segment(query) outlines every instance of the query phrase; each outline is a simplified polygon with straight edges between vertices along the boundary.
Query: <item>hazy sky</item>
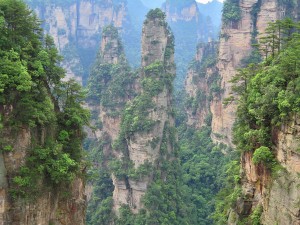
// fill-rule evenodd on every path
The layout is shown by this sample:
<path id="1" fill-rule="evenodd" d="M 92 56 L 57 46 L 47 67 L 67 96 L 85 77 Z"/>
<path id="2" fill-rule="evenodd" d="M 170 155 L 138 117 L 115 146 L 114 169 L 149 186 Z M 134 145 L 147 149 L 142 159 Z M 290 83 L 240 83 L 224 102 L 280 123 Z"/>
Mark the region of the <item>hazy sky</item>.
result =
<path id="1" fill-rule="evenodd" d="M 145 5 L 149 8 L 161 7 L 161 6 L 165 0 L 141 0 L 144 4 Z M 195 0 L 198 2 L 202 3 L 206 3 L 211 1 L 213 0 Z M 219 0 L 218 1 L 222 2 L 225 0 Z M 131 0 L 133 1 L 135 0 Z"/>
<path id="2" fill-rule="evenodd" d="M 213 0 L 195 0 L 198 2 L 202 3 L 206 3 L 211 1 Z M 217 1 L 223 2 L 225 0 L 219 0 Z"/>

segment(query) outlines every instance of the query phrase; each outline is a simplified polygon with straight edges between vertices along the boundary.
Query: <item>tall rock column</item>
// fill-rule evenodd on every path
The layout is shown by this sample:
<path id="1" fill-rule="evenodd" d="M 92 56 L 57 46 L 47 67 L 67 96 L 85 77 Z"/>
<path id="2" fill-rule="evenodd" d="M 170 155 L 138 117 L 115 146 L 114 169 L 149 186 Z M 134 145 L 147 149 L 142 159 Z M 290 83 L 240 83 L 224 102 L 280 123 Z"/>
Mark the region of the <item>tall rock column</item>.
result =
<path id="1" fill-rule="evenodd" d="M 195 53 L 195 48 L 197 45 L 198 41 L 206 42 L 211 38 L 209 30 L 208 25 L 203 17 L 200 13 L 197 4 L 196 0 L 183 0 L 179 1 L 173 0 L 168 0 L 162 5 L 162 9 L 166 14 L 167 21 L 170 26 L 175 37 L 175 61 L 178 66 L 177 71 L 177 75 L 175 81 L 175 85 L 177 89 L 183 88 L 183 81 L 188 70 L 187 66 L 192 59 Z"/>
<path id="2" fill-rule="evenodd" d="M 111 198 L 113 186 L 108 169 L 109 159 L 115 156 L 112 146 L 119 135 L 121 120 L 121 115 L 126 103 L 136 95 L 135 92 L 139 90 L 136 83 L 135 74 L 131 72 L 130 68 L 125 57 L 124 49 L 119 37 L 117 28 L 112 26 L 108 26 L 103 29 L 102 35 L 101 46 L 96 60 L 90 74 L 89 81 L 89 86 L 88 105 L 92 112 L 92 122 L 94 129 L 89 131 L 88 142 L 88 151 L 90 151 L 90 157 L 93 162 L 95 175 L 93 182 L 89 184 L 88 194 L 89 198 L 87 217 L 88 224 L 110 224 L 111 216 L 110 218 L 109 213 L 101 214 L 99 209 L 107 202 L 111 202 Z"/>
<path id="3" fill-rule="evenodd" d="M 121 129 L 119 137 L 115 144 L 115 158 L 111 165 L 113 169 L 113 180 L 115 188 L 113 196 L 114 204 L 114 210 L 118 213 L 119 208 L 123 205 L 129 206 L 132 212 L 136 213 L 145 206 L 142 199 L 152 182 L 156 179 L 164 180 L 167 175 L 161 168 L 165 161 L 172 161 L 174 158 L 174 147 L 176 140 L 174 129 L 174 120 L 171 102 L 172 82 L 175 76 L 174 61 L 174 49 L 173 36 L 169 30 L 164 19 L 164 13 L 157 9 L 149 12 L 143 28 L 142 41 L 142 70 L 140 75 L 141 93 L 126 105 L 121 124 Z"/>
<path id="4" fill-rule="evenodd" d="M 63 66 L 67 73 L 67 78 L 75 78 L 84 84 L 87 82 L 89 69 L 96 56 L 99 42 L 101 38 L 102 29 L 109 24 L 114 24 L 115 27 L 132 29 L 132 25 L 129 18 L 127 4 L 125 0 L 119 1 L 107 0 L 99 1 L 82 0 L 78 1 L 71 1 L 65 2 L 51 1 L 51 3 L 42 1 L 26 1 L 41 20 L 45 21 L 44 26 L 45 32 L 52 36 L 57 47 L 64 57 Z"/>
<path id="5" fill-rule="evenodd" d="M 210 126 L 211 121 L 210 102 L 211 98 L 218 89 L 216 89 L 219 76 L 216 66 L 217 50 L 218 44 L 214 42 L 210 42 L 205 44 L 201 43 L 197 45 L 197 52 L 194 59 L 191 63 L 189 68 L 185 82 L 185 88 L 187 99 L 185 103 L 185 107 L 187 114 L 187 125 L 194 127 L 197 129 L 202 127 L 206 125 Z"/>
<path id="6" fill-rule="evenodd" d="M 232 85 L 230 81 L 237 72 L 237 69 L 242 66 L 242 60 L 247 58 L 251 53 L 252 48 L 251 46 L 252 42 L 256 37 L 257 33 L 263 33 L 268 23 L 280 19 L 282 15 L 279 8 L 276 0 L 264 1 L 266 0 L 247 0 L 236 3 L 233 1 L 228 1 L 225 5 L 232 7 L 236 4 L 238 17 L 234 19 L 227 19 L 226 9 L 223 13 L 223 22 L 222 26 L 218 60 L 217 66 L 221 79 L 221 95 L 214 98 L 211 104 L 211 111 L 213 115 L 212 124 L 213 139 L 218 142 L 222 142 L 228 145 L 232 145 L 232 137 L 231 133 L 235 117 L 236 105 L 233 103 L 227 106 L 223 105 L 224 100 L 231 96 L 231 89 Z"/>
<path id="7" fill-rule="evenodd" d="M 134 83 L 132 79 L 132 73 L 125 57 L 123 46 L 119 37 L 117 28 L 112 26 L 108 26 L 103 29 L 101 44 L 99 53 L 90 74 L 89 83 L 89 104 L 91 108 L 96 116 L 93 121 L 97 128 L 95 134 L 97 138 L 102 138 L 106 135 L 112 141 L 114 141 L 118 135 L 120 126 L 120 115 L 122 110 L 132 94 L 134 89 Z M 98 130 L 97 124 L 100 126 Z"/>

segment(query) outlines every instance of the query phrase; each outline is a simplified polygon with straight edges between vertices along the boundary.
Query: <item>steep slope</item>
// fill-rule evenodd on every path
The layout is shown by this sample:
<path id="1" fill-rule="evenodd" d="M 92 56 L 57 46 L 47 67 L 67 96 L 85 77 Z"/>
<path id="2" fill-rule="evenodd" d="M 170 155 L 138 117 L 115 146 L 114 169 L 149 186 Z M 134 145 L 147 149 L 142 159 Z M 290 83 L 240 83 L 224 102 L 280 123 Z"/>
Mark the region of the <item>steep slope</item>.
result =
<path id="1" fill-rule="evenodd" d="M 210 42 L 206 44 L 198 44 L 197 49 L 197 53 L 194 59 L 191 64 L 190 64 L 185 83 L 185 88 L 186 94 L 187 99 L 185 104 L 187 115 L 187 125 L 191 126 L 197 129 L 202 127 L 206 125 L 209 126 L 211 125 L 211 121 L 210 102 L 214 95 L 218 95 L 218 87 L 219 75 L 216 66 L 217 53 L 218 43 Z"/>
<path id="2" fill-rule="evenodd" d="M 299 171 L 299 155 L 298 151 L 299 141 L 298 95 L 299 82 L 298 73 L 294 65 L 298 65 L 298 36 L 289 37 L 295 25 L 289 20 L 275 23 L 267 29 L 268 23 L 287 16 L 297 18 L 299 11 L 297 4 L 292 2 L 262 1 L 228 1 L 224 3 L 223 16 L 223 24 L 216 68 L 211 68 L 220 73 L 221 78 L 220 82 L 221 86 L 216 86 L 219 94 L 213 96 L 208 107 L 201 92 L 207 92 L 210 71 L 205 70 L 201 79 L 201 68 L 190 68 L 186 82 L 186 90 L 189 97 L 187 102 L 188 124 L 198 128 L 207 124 L 203 121 L 204 115 L 209 114 L 209 107 L 212 113 L 212 136 L 216 143 L 224 143 L 233 148 L 237 148 L 241 155 L 240 170 L 236 159 L 224 167 L 226 171 L 228 178 L 224 180 L 224 189 L 218 194 L 216 212 L 213 216 L 217 224 L 299 224 L 299 195 L 296 187 L 299 183 L 299 179 L 296 175 Z M 250 63 L 256 63 L 241 72 L 237 70 Z M 250 45 L 260 43 L 260 53 Z M 256 66 L 267 54 L 268 58 L 263 64 Z M 201 55 L 205 48 L 200 48 L 197 55 Z M 232 132 L 232 128 L 235 121 L 234 138 Z M 259 34 L 265 34 L 261 40 Z M 284 43 L 287 39 L 291 42 Z"/>
<path id="3" fill-rule="evenodd" d="M 182 181 L 179 162 L 176 156 L 177 154 L 176 133 L 174 125 L 174 114 L 172 108 L 172 82 L 175 76 L 174 63 L 174 43 L 173 36 L 166 23 L 164 14 L 160 9 L 150 10 L 144 23 L 142 42 L 142 69 L 140 73 L 139 82 L 141 85 L 141 90 L 137 96 L 131 101 L 127 103 L 122 118 L 120 132 L 118 138 L 113 145 L 113 158 L 109 164 L 112 173 L 112 177 L 114 185 L 113 200 L 113 208 L 117 217 L 114 223 L 119 224 L 129 223 L 136 224 L 142 223 L 155 224 L 169 223 L 176 224 L 182 224 L 190 219 L 185 217 L 185 212 L 188 208 L 185 204 L 186 200 L 183 196 Z"/>
<path id="4" fill-rule="evenodd" d="M 125 57 L 124 49 L 119 37 L 117 28 L 112 26 L 108 26 L 103 29 L 102 36 L 101 47 L 99 54 L 89 76 L 89 90 L 88 101 L 89 107 L 92 111 L 92 122 L 94 129 L 90 134 L 86 142 L 90 157 L 94 164 L 93 170 L 95 174 L 91 184 L 92 192 L 91 198 L 88 204 L 87 221 L 88 224 L 94 224 L 99 223 L 108 224 L 111 219 L 109 213 L 103 214 L 101 210 L 109 200 L 112 194 L 113 187 L 107 167 L 108 161 L 113 155 L 112 145 L 116 140 L 119 134 L 121 119 L 121 114 L 124 109 L 126 102 L 133 98 L 139 89 L 135 81 L 136 75 L 132 73 Z"/>
<path id="5" fill-rule="evenodd" d="M 187 65 L 192 59 L 195 53 L 195 48 L 199 41 L 206 42 L 210 39 L 212 39 L 212 30 L 211 23 L 206 21 L 199 12 L 197 4 L 195 0 L 185 0 L 181 1 L 173 0 L 168 0 L 163 4 L 162 9 L 166 14 L 168 23 L 173 31 L 175 37 L 175 59 L 177 67 L 177 76 L 175 82 L 175 89 L 182 89 L 184 84 L 184 78 L 187 71 Z"/>
<path id="6" fill-rule="evenodd" d="M 276 28 L 276 37 L 279 41 L 282 48 L 280 51 L 270 55 L 267 61 L 257 66 L 253 65 L 243 71 L 237 89 L 240 96 L 237 114 L 238 115 L 234 134 L 236 146 L 242 153 L 242 165 L 243 173 L 241 177 L 241 193 L 238 198 L 236 206 L 234 209 L 236 216 L 232 213 L 231 221 L 235 223 L 235 218 L 246 221 L 255 220 L 264 224 L 298 224 L 300 219 L 299 214 L 299 192 L 297 191 L 299 184 L 299 160 L 300 160 L 299 149 L 299 73 L 294 65 L 298 64 L 299 58 L 299 37 L 290 35 L 293 28 L 297 26 L 290 20 L 286 20 L 277 23 L 272 29 Z M 270 38 L 268 44 L 269 46 L 276 45 Z M 277 36 L 279 30 L 286 35 Z"/>
<path id="7" fill-rule="evenodd" d="M 123 118 L 121 135 L 119 138 L 120 146 L 124 150 L 118 153 L 117 159 L 124 158 L 122 163 L 127 163 L 131 162 L 133 166 L 133 172 L 137 173 L 137 177 L 121 178 L 124 177 L 115 175 L 114 181 L 115 187 L 114 196 L 115 208 L 117 211 L 122 204 L 128 205 L 136 212 L 142 208 L 141 198 L 145 193 L 152 180 L 152 174 L 138 175 L 139 170 L 146 166 L 153 168 L 158 166 L 159 162 L 160 154 L 173 154 L 172 143 L 170 143 L 169 136 L 169 131 L 174 123 L 172 116 L 167 113 L 171 111 L 171 82 L 174 77 L 173 46 L 173 41 L 172 36 L 168 30 L 164 21 L 163 14 L 159 11 L 150 11 L 144 24 L 142 42 L 142 61 L 143 71 L 141 75 L 142 93 L 135 98 L 126 108 Z M 165 153 L 160 152 L 162 144 L 166 145 Z"/>
<path id="8" fill-rule="evenodd" d="M 137 10 L 135 15 L 130 15 L 128 9 L 127 0 L 109 0 L 99 1 L 79 0 L 81 1 L 74 0 L 63 2 L 65 1 L 54 0 L 47 2 L 35 0 L 31 1 L 27 1 L 37 14 L 39 18 L 45 22 L 43 25 L 46 32 L 53 37 L 56 45 L 64 57 L 64 66 L 69 77 L 75 77 L 79 80 L 83 80 L 83 83 L 86 84 L 88 77 L 90 66 L 95 59 L 101 37 L 102 29 L 106 26 L 112 24 L 120 30 L 126 47 L 126 52 L 129 57 L 131 64 L 137 66 L 140 59 L 140 32 L 142 25 L 142 20 L 137 18 L 145 17 L 146 10 Z M 133 5 L 129 4 L 130 8 Z"/>
<path id="9" fill-rule="evenodd" d="M 88 123 L 88 113 L 81 106 L 84 97 L 79 85 L 75 81 L 61 82 L 64 75 L 63 69 L 59 67 L 60 57 L 51 38 L 42 36 L 39 22 L 31 13 L 23 2 L 15 0 L 9 0 L 0 2 L 0 57 L 0 116 L 1 120 L 0 127 L 1 144 L 0 149 L 0 162 L 1 166 L 0 179 L 0 224 L 55 224 L 59 225 L 66 224 L 73 224 L 84 225 L 85 221 L 84 168 L 82 161 L 82 148 L 81 143 L 84 136 L 82 126 Z"/>
<path id="10" fill-rule="evenodd" d="M 235 120 L 235 115 L 236 107 L 235 103 L 226 106 L 222 103 L 231 96 L 231 88 L 232 84 L 229 82 L 236 73 L 238 68 L 243 67 L 243 61 L 246 62 L 248 57 L 251 56 L 252 49 L 251 44 L 255 43 L 255 39 L 258 33 L 263 33 L 268 23 L 282 17 L 281 10 L 276 1 L 258 1 L 254 0 L 240 1 L 231 0 L 224 3 L 223 16 L 223 20 L 217 66 L 221 79 L 220 85 L 222 92 L 221 96 L 214 98 L 211 104 L 211 110 L 213 115 L 212 124 L 213 137 L 215 141 L 224 143 L 232 147 L 232 127 Z"/>
<path id="11" fill-rule="evenodd" d="M 298 203 L 299 198 L 295 185 L 299 185 L 299 178 L 297 178 L 299 157 L 297 152 L 298 140 L 297 103 L 292 100 L 298 98 L 288 91 L 295 93 L 298 74 L 292 65 L 298 56 L 289 58 L 293 55 L 298 55 L 297 48 L 297 37 L 293 40 L 284 36 L 291 34 L 293 23 L 287 20 L 282 23 L 278 22 L 274 24 L 267 29 L 268 23 L 287 16 L 297 18 L 299 10 L 297 4 L 292 2 L 285 3 L 274 1 L 254 1 L 248 2 L 228 1 L 224 3 L 222 28 L 217 68 L 221 77 L 221 95 L 214 97 L 210 106 L 212 114 L 212 136 L 215 142 L 224 143 L 241 151 L 241 174 L 235 173 L 228 177 L 227 188 L 220 192 L 221 197 L 217 206 L 217 212 L 214 217 L 219 224 L 272 224 L 299 224 Z M 256 63 L 240 73 L 236 70 L 243 67 L 250 63 Z M 250 44 L 260 44 L 260 52 L 256 51 Z M 258 66 L 255 64 L 269 57 L 264 63 Z M 232 130 L 234 122 L 236 122 L 233 139 Z M 283 40 L 291 40 L 287 43 L 280 42 Z M 259 34 L 265 36 L 261 40 Z M 236 187 L 234 189 L 232 183 L 236 183 Z M 221 211 L 223 216 L 217 215 Z M 237 168 L 233 163 L 232 168 Z M 240 96 L 236 96 L 237 92 Z"/>

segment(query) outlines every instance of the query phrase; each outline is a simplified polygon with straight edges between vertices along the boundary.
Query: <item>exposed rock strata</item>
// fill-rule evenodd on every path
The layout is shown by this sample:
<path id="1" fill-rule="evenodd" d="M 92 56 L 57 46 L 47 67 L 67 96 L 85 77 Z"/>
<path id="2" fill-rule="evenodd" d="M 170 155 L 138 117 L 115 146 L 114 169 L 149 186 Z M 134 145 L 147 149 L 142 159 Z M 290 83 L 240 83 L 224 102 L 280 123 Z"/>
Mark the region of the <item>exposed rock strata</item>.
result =
<path id="1" fill-rule="evenodd" d="M 143 104 L 153 104 L 153 107 L 149 108 L 145 119 L 154 122 L 154 124 L 149 131 L 135 131 L 126 138 L 126 146 L 127 152 L 125 156 L 121 151 L 116 151 L 116 157 L 122 160 L 127 160 L 133 163 L 133 169 L 137 169 L 146 163 L 150 163 L 154 168 L 158 166 L 162 157 L 161 148 L 163 142 L 163 138 L 167 138 L 167 146 L 166 153 L 172 155 L 173 148 L 168 137 L 165 137 L 165 133 L 168 127 L 174 126 L 174 118 L 170 113 L 172 109 L 171 104 L 171 87 L 163 83 L 163 88 L 159 93 L 152 96 L 150 102 Z M 164 76 L 174 77 L 174 49 L 173 37 L 167 27 L 167 25 L 163 18 L 157 17 L 148 17 L 144 24 L 142 39 L 142 63 L 143 69 L 140 78 L 142 80 L 148 77 L 155 77 L 159 82 L 163 82 Z M 142 198 L 147 190 L 147 187 L 151 184 L 153 176 L 151 172 L 136 179 L 128 177 L 124 178 L 113 177 L 115 188 L 113 196 L 114 202 L 114 209 L 118 214 L 118 209 L 124 204 L 129 206 L 132 212 L 136 213 L 143 207 Z M 154 72 L 147 72 L 150 67 L 158 64 L 161 65 L 162 70 L 157 74 Z M 129 109 L 135 105 L 129 104 L 125 111 Z M 148 91 L 142 89 L 140 96 Z M 152 146 L 151 142 L 157 143 Z M 149 96 L 153 93 L 147 93 Z M 132 104 L 135 104 L 134 99 Z"/>
<path id="2" fill-rule="evenodd" d="M 254 209 L 260 204 L 263 208 L 261 219 L 261 223 L 265 225 L 281 224 L 286 225 L 296 225 L 300 224 L 300 208 L 299 204 L 300 196 L 298 189 L 300 184 L 299 171 L 300 173 L 300 156 L 299 152 L 300 126 L 300 122 L 299 117 L 294 117 L 291 122 L 282 125 L 280 130 L 273 130 L 276 145 L 275 147 L 276 157 L 282 168 L 275 176 L 271 176 L 270 170 L 267 170 L 262 164 L 255 165 L 252 160 L 252 153 L 246 151 L 242 156 L 242 166 L 243 172 L 242 185 L 243 197 L 238 200 L 235 212 L 231 212 L 231 214 L 238 213 L 235 215 L 241 218 L 249 216 Z M 236 216 L 235 219 L 229 218 L 229 224 L 237 224 Z"/>
<path id="3" fill-rule="evenodd" d="M 271 176 L 271 172 L 261 164 L 255 165 L 252 160 L 252 153 L 248 152 L 244 152 L 241 157 L 242 175 L 242 196 L 238 200 L 235 209 L 229 213 L 229 217 L 228 224 L 237 224 L 238 221 L 250 215 L 256 207 L 262 206 L 263 210 L 261 218 L 261 223 L 266 225 L 283 224 L 300 224 L 299 205 L 299 194 L 297 190 L 300 181 L 298 176 L 299 170 L 299 163 L 300 157 L 298 152 L 299 146 L 299 117 L 294 117 L 290 122 L 284 125 L 278 130 L 273 130 L 274 151 L 278 161 L 283 168 L 275 177 Z M 237 73 L 237 69 L 242 66 L 242 60 L 251 54 L 251 44 L 252 32 L 256 29 L 259 34 L 263 34 L 269 22 L 275 21 L 284 17 L 286 13 L 285 9 L 279 5 L 277 1 L 270 0 L 268 1 L 263 0 L 257 15 L 256 25 L 251 17 L 251 10 L 256 6 L 258 1 L 240 1 L 241 21 L 234 23 L 223 24 L 222 28 L 217 67 L 221 77 L 221 87 L 224 93 L 218 98 L 214 98 L 211 104 L 212 120 L 212 136 L 215 142 L 221 142 L 233 147 L 232 140 L 232 129 L 235 118 L 236 105 L 232 104 L 225 106 L 221 103 L 231 95 L 231 78 Z"/>
<path id="4" fill-rule="evenodd" d="M 191 4 L 188 4 L 185 6 L 181 8 L 177 8 L 175 4 L 171 1 L 167 1 L 163 6 L 163 8 L 166 13 L 167 18 L 168 20 L 173 22 L 180 21 L 189 21 L 194 20 L 198 22 L 199 22 L 199 12 L 196 1 Z"/>
<path id="5" fill-rule="evenodd" d="M 210 99 L 214 94 L 211 90 L 212 83 L 217 81 L 218 77 L 218 72 L 215 63 L 216 59 L 217 43 L 211 42 L 205 44 L 199 44 L 197 48 L 197 53 L 188 71 L 186 80 L 185 81 L 185 89 L 187 96 L 186 108 L 187 116 L 187 124 L 196 128 L 197 129 L 206 125 L 209 125 L 210 121 L 211 112 L 210 111 Z"/>
<path id="6" fill-rule="evenodd" d="M 41 20 L 45 21 L 44 26 L 45 31 L 52 36 L 57 47 L 64 57 L 65 60 L 63 65 L 67 72 L 67 77 L 75 77 L 78 81 L 82 81 L 82 77 L 87 75 L 87 70 L 94 59 L 99 46 L 102 29 L 106 26 L 112 24 L 118 28 L 122 28 L 130 22 L 125 1 L 121 1 L 117 3 L 112 0 L 106 0 L 101 2 L 85 0 L 80 0 L 73 3 L 64 5 L 48 4 L 40 4 L 33 7 L 38 16 Z"/>
<path id="7" fill-rule="evenodd" d="M 252 48 L 251 45 L 251 34 L 254 30 L 254 25 L 251 16 L 251 10 L 258 1 L 259 0 L 246 0 L 239 3 L 241 11 L 241 19 L 237 22 L 232 22 L 228 24 L 223 23 L 221 33 L 218 61 L 217 67 L 221 77 L 221 89 L 224 91 L 220 98 L 214 98 L 211 104 L 211 110 L 213 115 L 212 124 L 213 139 L 217 142 L 222 142 L 232 147 L 232 136 L 231 132 L 235 118 L 236 105 L 233 103 L 228 106 L 223 106 L 223 101 L 231 95 L 231 89 L 232 85 L 230 81 L 237 72 L 237 69 L 241 67 L 241 60 L 249 56 Z M 262 34 L 267 26 L 269 22 L 271 22 L 281 18 L 282 14 L 275 0 L 262 0 L 261 5 L 256 24 L 257 31 Z"/>
<path id="8" fill-rule="evenodd" d="M 37 135 L 36 131 L 23 128 L 17 133 L 9 129 L 5 129 L 3 132 L 6 138 L 4 143 L 12 145 L 13 152 L 5 153 L 1 153 L 0 158 L 0 224 L 7 225 L 5 224 L 17 225 L 21 224 L 28 225 L 50 225 L 48 224 L 61 225 L 68 224 L 81 225 L 85 225 L 85 213 L 86 201 L 84 193 L 85 184 L 83 180 L 78 177 L 73 181 L 68 190 L 68 195 L 66 196 L 63 189 L 61 190 L 54 190 L 50 188 L 44 187 L 45 189 L 38 195 L 36 199 L 26 200 L 19 198 L 16 199 L 12 197 L 12 179 L 17 172 L 19 172 L 20 167 L 24 165 L 29 150 L 32 144 L 32 137 Z"/>

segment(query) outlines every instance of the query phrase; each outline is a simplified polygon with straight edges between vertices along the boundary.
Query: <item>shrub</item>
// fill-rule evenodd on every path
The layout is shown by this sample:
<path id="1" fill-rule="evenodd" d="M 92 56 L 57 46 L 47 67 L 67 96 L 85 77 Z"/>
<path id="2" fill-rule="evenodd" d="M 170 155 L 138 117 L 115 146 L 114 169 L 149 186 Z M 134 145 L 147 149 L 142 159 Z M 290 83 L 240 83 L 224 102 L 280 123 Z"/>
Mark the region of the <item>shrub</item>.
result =
<path id="1" fill-rule="evenodd" d="M 271 165 L 274 161 L 274 156 L 273 154 L 268 147 L 262 146 L 255 150 L 255 151 L 252 158 L 254 164 L 257 164 L 262 163 L 266 165 L 267 166 Z"/>

